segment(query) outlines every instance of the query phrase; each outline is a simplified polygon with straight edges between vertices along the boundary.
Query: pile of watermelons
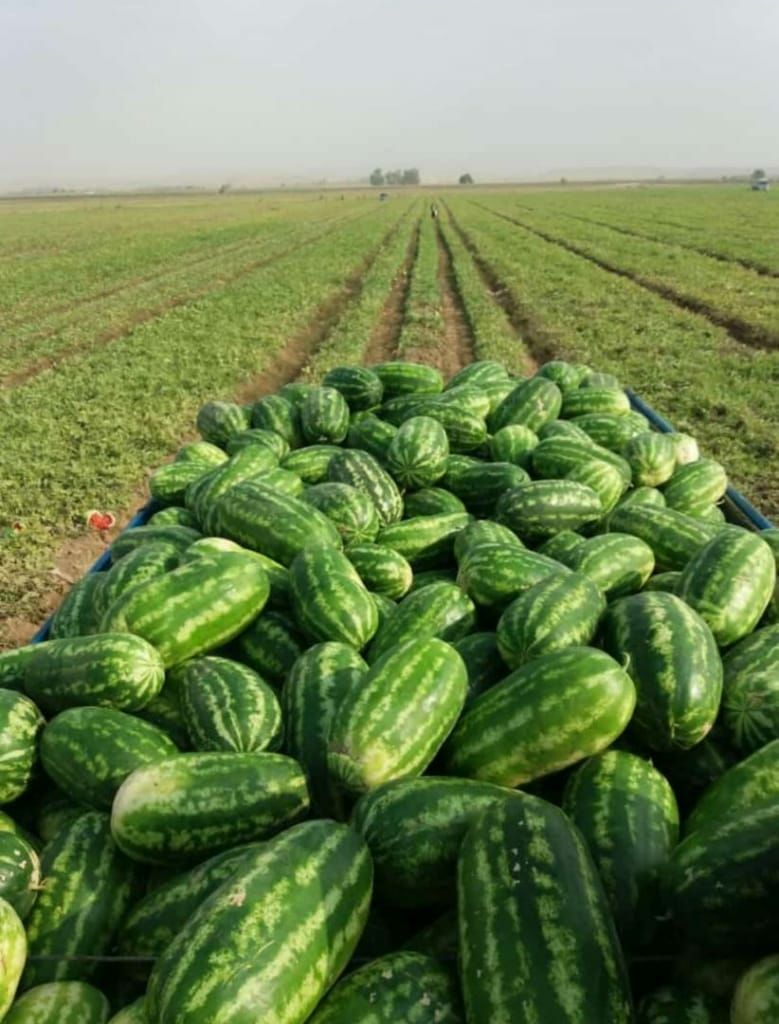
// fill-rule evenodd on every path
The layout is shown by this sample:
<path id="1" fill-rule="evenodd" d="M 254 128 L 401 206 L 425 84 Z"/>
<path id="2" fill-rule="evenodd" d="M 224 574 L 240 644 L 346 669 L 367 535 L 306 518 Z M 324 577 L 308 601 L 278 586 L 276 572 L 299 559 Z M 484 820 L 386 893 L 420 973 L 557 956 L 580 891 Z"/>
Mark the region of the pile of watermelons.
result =
<path id="1" fill-rule="evenodd" d="M 52 620 L 49 641 L 0 655 L 0 1019 L 15 1024 L 115 1024 L 316 1024 L 776 1024 L 779 1019 L 779 597 L 775 588 L 779 530 L 756 534 L 724 521 L 725 472 L 686 435 L 653 433 L 612 376 L 557 361 L 520 380 L 495 362 L 474 362 L 445 384 L 434 367 L 397 362 L 332 369 L 321 386 L 295 382 L 247 407 L 212 401 L 197 416 L 202 441 L 187 445 L 150 479 L 158 512 L 113 543 L 111 568 L 74 585 Z"/>

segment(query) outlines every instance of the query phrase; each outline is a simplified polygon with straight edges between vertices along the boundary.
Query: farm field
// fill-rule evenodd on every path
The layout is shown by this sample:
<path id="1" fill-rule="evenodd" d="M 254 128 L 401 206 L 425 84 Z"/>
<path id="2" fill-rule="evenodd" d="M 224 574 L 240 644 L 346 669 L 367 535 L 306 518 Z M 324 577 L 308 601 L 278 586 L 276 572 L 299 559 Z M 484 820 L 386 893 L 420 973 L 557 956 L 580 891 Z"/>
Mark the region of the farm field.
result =
<path id="1" fill-rule="evenodd" d="M 108 540 L 85 526 L 90 509 L 112 511 L 121 526 L 145 499 L 147 474 L 192 434 L 195 412 L 207 397 L 250 399 L 274 390 L 289 379 L 317 379 L 335 364 L 403 357 L 431 361 L 449 375 L 474 358 L 500 358 L 515 373 L 528 373 L 548 357 L 568 358 L 614 373 L 727 466 L 733 480 L 769 517 L 779 512 L 779 193 L 753 195 L 742 186 L 689 186 L 639 189 L 496 189 L 398 193 L 382 204 L 373 192 L 72 199 L 0 201 L 0 424 L 5 442 L 0 478 L 0 646 L 24 640 Z M 434 198 L 441 214 L 435 221 L 428 211 Z"/>

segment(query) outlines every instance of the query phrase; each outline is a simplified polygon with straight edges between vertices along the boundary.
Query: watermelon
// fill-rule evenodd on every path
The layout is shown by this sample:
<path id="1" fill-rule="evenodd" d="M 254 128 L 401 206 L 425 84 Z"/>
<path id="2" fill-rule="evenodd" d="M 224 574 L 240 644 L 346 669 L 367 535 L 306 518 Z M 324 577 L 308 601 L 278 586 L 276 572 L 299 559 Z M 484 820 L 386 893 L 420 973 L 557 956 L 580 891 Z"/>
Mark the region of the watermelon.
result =
<path id="1" fill-rule="evenodd" d="M 40 751 L 41 763 L 47 774 L 66 795 L 77 802 L 99 810 L 110 810 L 116 792 L 123 781 L 136 768 L 179 753 L 175 743 L 159 728 L 123 712 L 108 707 L 74 707 L 61 712 L 47 724 L 41 736 Z"/>
<path id="2" fill-rule="evenodd" d="M 466 700 L 466 707 L 480 694 L 506 676 L 508 670 L 499 652 L 496 632 L 483 631 L 470 634 L 452 644 L 465 663 L 468 676 L 468 692 Z"/>
<path id="3" fill-rule="evenodd" d="M 617 600 L 610 605 L 602 621 L 602 642 L 604 649 L 626 667 L 637 689 L 637 705 L 631 728 L 635 736 L 651 750 L 687 749 L 698 743 L 707 735 L 717 717 L 722 691 L 722 664 L 711 631 L 697 613 L 673 595 L 660 592 L 644 592 Z"/>
<path id="4" fill-rule="evenodd" d="M 259 561 L 242 553 L 225 553 L 197 559 L 127 591 L 106 611 L 102 626 L 108 632 L 127 632 L 143 638 L 155 647 L 167 668 L 212 650 L 236 636 L 260 613 L 268 599 L 270 586 L 267 574 Z"/>
<path id="5" fill-rule="evenodd" d="M 577 417 L 570 422 L 584 431 L 592 440 L 596 444 L 606 448 L 615 453 L 620 453 L 628 441 L 638 433 L 646 430 L 646 421 L 642 424 L 636 424 L 630 415 L 618 415 L 610 413 L 589 413 Z"/>
<path id="6" fill-rule="evenodd" d="M 478 360 L 470 363 L 455 373 L 451 378 L 446 386 L 447 390 L 466 384 L 482 388 L 486 385 L 497 382 L 503 382 L 509 380 L 508 373 L 504 365 L 496 360 Z"/>
<path id="7" fill-rule="evenodd" d="M 565 391 L 560 416 L 570 419 L 593 413 L 606 413 L 620 415 L 624 415 L 630 412 L 630 402 L 626 393 L 618 388 L 580 387 L 580 389 Z"/>
<path id="8" fill-rule="evenodd" d="M 437 405 L 454 407 L 462 410 L 462 412 L 480 419 L 484 419 L 490 411 L 492 399 L 484 390 L 472 385 L 460 385 L 453 388 L 447 389 L 433 400 Z"/>
<path id="9" fill-rule="evenodd" d="M 733 808 L 744 809 L 777 801 L 779 797 L 779 739 L 775 739 L 758 749 L 743 760 L 734 765 L 713 781 L 700 798 L 686 820 L 684 831 L 688 834 L 704 826 L 710 821 L 727 819 Z"/>
<path id="10" fill-rule="evenodd" d="M 568 530 L 562 530 L 537 547 L 538 552 L 562 563 L 566 566 L 571 567 L 574 560 L 574 554 L 585 541 L 584 537 L 574 531 Z"/>
<path id="11" fill-rule="evenodd" d="M 428 416 L 415 416 L 406 420 L 400 427 L 387 448 L 385 460 L 387 468 L 400 487 L 412 489 L 432 486 L 444 475 L 449 454 L 449 442 L 443 426 L 436 420 Z"/>
<path id="12" fill-rule="evenodd" d="M 94 597 L 102 585 L 102 573 L 89 573 L 75 583 L 67 592 L 51 619 L 47 639 L 51 640 L 83 635 L 87 635 L 97 630 L 99 619 L 94 606 Z"/>
<path id="13" fill-rule="evenodd" d="M 675 447 L 668 435 L 646 430 L 631 437 L 624 447 L 622 453 L 630 465 L 634 484 L 638 486 L 648 486 L 655 487 L 670 480 L 676 467 L 676 456 Z"/>
<path id="14" fill-rule="evenodd" d="M 454 494 L 447 490 L 437 487 L 419 489 L 404 496 L 404 514 L 406 518 L 449 513 L 461 513 L 466 511 L 464 503 Z"/>
<path id="15" fill-rule="evenodd" d="M 318 509 L 332 521 L 342 538 L 345 544 L 363 543 L 375 540 L 381 525 L 376 508 L 367 494 L 348 484 L 329 482 L 324 482 L 307 488 L 304 495 L 304 500 Z"/>
<path id="16" fill-rule="evenodd" d="M 7 803 L 22 795 L 29 785 L 37 760 L 38 736 L 44 724 L 43 716 L 34 702 L 22 694 L 11 690 L 0 689 L 0 803 Z"/>
<path id="17" fill-rule="evenodd" d="M 576 572 L 564 573 L 553 573 L 527 589 L 509 605 L 501 615 L 497 628 L 497 642 L 501 657 L 510 668 L 515 668 L 543 654 L 576 646 L 585 646 L 591 642 L 606 606 L 604 598 L 597 586 L 585 576 Z"/>
<path id="18" fill-rule="evenodd" d="M 289 617 L 281 612 L 265 611 L 237 639 L 234 643 L 236 657 L 273 685 L 280 686 L 294 663 L 304 650 L 306 643 L 296 623 Z"/>
<path id="19" fill-rule="evenodd" d="M 560 412 L 563 400 L 562 393 L 554 382 L 544 377 L 538 376 L 521 382 L 503 399 L 489 418 L 489 427 L 493 434 L 509 425 L 522 425 L 536 432 L 548 422 L 556 419 Z"/>
<path id="20" fill-rule="evenodd" d="M 368 662 L 372 663 L 395 647 L 408 641 L 433 637 L 452 642 L 461 638 L 474 628 L 476 619 L 474 605 L 468 596 L 454 583 L 442 581 L 431 583 L 413 592 L 402 600 L 395 611 L 376 633 L 368 654 Z"/>
<path id="21" fill-rule="evenodd" d="M 147 894 L 132 907 L 122 923 L 116 940 L 121 955 L 139 957 L 158 957 L 176 936 L 203 901 L 232 876 L 241 865 L 247 854 L 262 849 L 263 843 L 238 846 L 216 854 L 186 871 L 178 873 Z"/>
<path id="22" fill-rule="evenodd" d="M 491 805 L 467 832 L 460 851 L 458 869 L 458 899 L 460 974 L 468 1021 L 501 1024 L 531 1021 L 548 1024 L 632 1024 L 633 1018 L 625 965 L 604 893 L 582 837 L 559 809 L 537 798 L 522 796 Z"/>
<path id="23" fill-rule="evenodd" d="M 653 574 L 645 583 L 643 589 L 646 591 L 662 591 L 668 593 L 675 594 L 681 574 L 679 570 Z"/>
<path id="24" fill-rule="evenodd" d="M 4 1024 L 106 1024 L 110 1015 L 110 1005 L 105 995 L 91 984 L 79 981 L 58 981 L 41 984 L 30 989 L 17 999 L 7 1016 L 3 1018 Z"/>
<path id="25" fill-rule="evenodd" d="M 592 488 L 580 483 L 554 480 L 542 480 L 528 483 L 505 491 L 497 504 L 497 520 L 511 529 L 523 540 L 539 542 L 565 529 L 574 530 L 601 517 L 603 510 L 599 496 Z"/>
<path id="26" fill-rule="evenodd" d="M 309 804 L 305 778 L 299 765 L 291 758 L 275 753 L 220 752 L 180 754 L 137 769 L 123 782 L 115 797 L 111 818 L 111 831 L 117 845 L 131 858 L 148 863 L 171 863 L 208 855 L 237 844 L 275 834 L 306 813 Z"/>
<path id="27" fill-rule="evenodd" d="M 774 589 L 774 593 L 766 613 L 766 621 L 770 623 L 779 622 L 779 529 L 773 528 L 761 530 L 760 537 L 768 543 L 772 550 L 777 570 L 777 582 Z"/>
<path id="28" fill-rule="evenodd" d="M 552 438 L 571 438 L 583 445 L 592 446 L 592 440 L 584 430 L 569 420 L 565 420 L 558 419 L 549 422 L 539 429 L 538 436 L 540 441 Z"/>
<path id="29" fill-rule="evenodd" d="M 326 480 L 330 461 L 341 450 L 338 446 L 329 444 L 317 444 L 304 447 L 291 452 L 282 459 L 281 467 L 295 474 L 307 484 L 317 484 Z"/>
<path id="30" fill-rule="evenodd" d="M 340 547 L 342 542 L 335 526 L 323 513 L 298 498 L 283 493 L 272 487 L 257 481 L 239 484 L 218 500 L 215 513 L 218 524 L 218 533 L 254 551 L 258 551 L 287 567 L 298 552 L 309 545 L 319 544 Z"/>
<path id="31" fill-rule="evenodd" d="M 578 366 L 562 360 L 552 360 L 543 364 L 537 371 L 537 375 L 551 380 L 556 383 L 563 393 L 577 389 L 580 385 L 588 368 Z"/>
<path id="32" fill-rule="evenodd" d="M 461 560 L 457 578 L 458 585 L 468 594 L 477 605 L 489 608 L 502 608 L 529 588 L 551 574 L 568 573 L 568 568 L 553 559 L 515 544 L 499 543 L 479 543 Z"/>
<path id="33" fill-rule="evenodd" d="M 228 456 L 221 447 L 206 441 L 190 442 L 180 447 L 175 456 L 174 462 L 183 462 L 190 461 L 211 466 L 215 466 L 225 461 Z"/>
<path id="34" fill-rule="evenodd" d="M 514 532 L 507 527 L 490 520 L 477 520 L 469 523 L 456 537 L 454 543 L 454 555 L 458 563 L 464 562 L 478 546 L 484 543 L 508 544 L 520 548 L 525 547 Z"/>
<path id="35" fill-rule="evenodd" d="M 183 504 L 187 488 L 199 480 L 214 468 L 212 464 L 199 462 L 192 460 L 174 462 L 164 465 L 153 472 L 149 479 L 149 491 L 153 499 L 162 506 Z"/>
<path id="36" fill-rule="evenodd" d="M 692 516 L 699 516 L 707 512 L 708 507 L 720 501 L 724 496 L 728 482 L 725 470 L 719 463 L 709 459 L 699 460 L 676 468 L 672 476 L 665 486 L 663 491 L 668 507 L 673 508 Z"/>
<path id="37" fill-rule="evenodd" d="M 299 411 L 289 400 L 281 395 L 270 395 L 260 399 L 254 403 L 251 409 L 251 427 L 258 428 L 280 435 L 290 448 L 299 448 L 303 442 Z"/>
<path id="38" fill-rule="evenodd" d="M 27 839 L 10 831 L 0 830 L 0 898 L 11 905 L 22 921 L 27 917 L 36 899 L 40 886 L 40 864 L 38 855 L 35 849 Z"/>
<path id="39" fill-rule="evenodd" d="M 286 607 L 289 602 L 289 575 L 287 569 L 272 559 L 258 552 L 251 551 L 232 541 L 219 537 L 207 537 L 193 543 L 180 559 L 181 563 L 189 562 L 204 555 L 211 556 L 226 553 L 234 553 L 247 555 L 258 561 L 267 574 L 270 586 L 269 606 L 275 606 Z"/>
<path id="40" fill-rule="evenodd" d="M 84 805 L 77 804 L 53 789 L 49 794 L 42 799 L 36 808 L 34 823 L 36 835 L 45 843 L 49 843 L 62 829 L 76 821 L 80 817 L 89 812 L 89 808 Z"/>
<path id="41" fill-rule="evenodd" d="M 349 450 L 344 451 L 333 457 L 328 468 L 328 477 L 330 481 L 350 484 L 368 496 L 375 506 L 383 526 L 393 523 L 401 518 L 403 511 L 403 501 L 397 486 L 392 478 L 374 457 L 363 451 Z"/>
<path id="42" fill-rule="evenodd" d="M 596 459 L 611 466 L 620 473 L 626 485 L 630 482 L 630 468 L 625 459 L 605 448 L 599 447 L 586 435 L 581 439 L 570 436 L 554 436 L 544 437 L 533 450 L 531 460 L 532 470 L 535 476 L 544 479 L 559 479 L 583 464 L 589 464 Z"/>
<path id="43" fill-rule="evenodd" d="M 246 665 L 220 657 L 202 657 L 190 660 L 174 669 L 171 675 L 179 696 L 182 713 L 191 742 L 196 751 L 214 751 L 255 752 L 277 749 L 281 741 L 282 723 L 279 703 L 273 691 L 259 675 Z"/>
<path id="44" fill-rule="evenodd" d="M 606 514 L 614 508 L 627 487 L 624 477 L 616 467 L 599 459 L 593 459 L 575 466 L 565 474 L 565 479 L 571 482 L 583 484 L 591 488 L 599 497 L 603 513 Z"/>
<path id="45" fill-rule="evenodd" d="M 24 684 L 27 694 L 46 712 L 55 712 L 68 707 L 93 704 L 133 711 L 141 708 L 159 692 L 164 682 L 164 665 L 160 654 L 143 638 L 122 633 L 103 633 L 99 635 L 47 641 L 31 647 L 31 652 L 24 668 Z"/>
<path id="46" fill-rule="evenodd" d="M 467 676 L 465 666 L 457 652 L 445 642 L 432 638 L 411 641 L 391 649 L 376 661 L 359 686 L 349 691 L 334 716 L 328 747 L 328 769 L 346 792 L 357 795 L 390 780 L 418 775 L 430 764 L 461 713 L 467 690 Z"/>
<path id="47" fill-rule="evenodd" d="M 756 626 L 771 600 L 776 580 L 776 567 L 771 549 L 758 535 L 736 526 L 727 526 L 694 555 L 682 572 L 675 591 L 685 602 L 697 611 L 710 627 L 719 645 L 725 648 L 748 635 Z"/>
<path id="48" fill-rule="evenodd" d="M 176 546 L 182 554 L 193 542 L 201 539 L 202 535 L 199 531 L 185 526 L 171 524 L 162 526 L 152 525 L 145 525 L 126 529 L 116 538 L 111 547 L 111 554 L 112 562 L 116 563 L 140 545 L 160 541 L 167 542 Z"/>
<path id="49" fill-rule="evenodd" d="M 249 415 L 245 409 L 235 403 L 219 401 L 210 401 L 201 407 L 196 417 L 196 427 L 203 440 L 219 447 L 224 447 L 231 437 L 249 427 Z"/>
<path id="50" fill-rule="evenodd" d="M 347 437 L 347 444 L 349 448 L 362 450 L 379 460 L 383 460 L 387 450 L 397 430 L 395 426 L 372 414 L 352 418 Z"/>
<path id="51" fill-rule="evenodd" d="M 659 507 L 654 504 L 632 502 L 618 505 L 610 515 L 608 521 L 608 531 L 632 534 L 647 543 L 653 550 L 658 570 L 682 570 L 687 564 L 717 533 L 717 527 L 671 509 Z"/>
<path id="52" fill-rule="evenodd" d="M 381 404 L 384 389 L 381 378 L 371 369 L 361 366 L 348 365 L 335 367 L 329 370 L 324 377 L 322 382 L 325 387 L 339 391 L 352 411 L 366 410 Z"/>
<path id="53" fill-rule="evenodd" d="M 124 1007 L 116 1014 L 109 1019 L 108 1024 L 148 1024 L 148 1019 L 145 1008 L 145 997 L 142 997 Z"/>
<path id="54" fill-rule="evenodd" d="M 344 817 L 342 795 L 329 777 L 327 765 L 327 743 L 333 718 L 348 693 L 359 686 L 368 671 L 368 666 L 352 646 L 336 643 L 324 643 L 310 648 L 296 661 L 284 684 L 282 694 L 285 728 L 285 751 L 300 763 L 307 778 L 312 808 L 316 814 L 327 817 Z"/>
<path id="55" fill-rule="evenodd" d="M 409 563 L 402 555 L 390 548 L 380 544 L 367 543 L 351 544 L 345 551 L 346 556 L 358 573 L 364 584 L 370 591 L 396 600 L 404 596 L 410 588 L 413 580 L 413 571 Z"/>
<path id="56" fill-rule="evenodd" d="M 30 957 L 23 978 L 23 989 L 49 981 L 83 980 L 89 978 L 97 966 L 95 962 L 80 957 L 96 957 L 108 952 L 115 932 L 133 898 L 138 877 L 136 869 L 112 841 L 108 814 L 88 810 L 60 829 L 43 850 L 41 857 L 41 872 L 45 883 L 26 921 Z"/>
<path id="57" fill-rule="evenodd" d="M 154 513 L 148 520 L 147 524 L 155 526 L 172 525 L 178 525 L 197 530 L 198 522 L 193 513 L 185 507 L 169 506 Z"/>
<path id="58" fill-rule="evenodd" d="M 323 1001 L 309 1020 L 310 1024 L 396 1024 L 401 1021 L 410 1024 L 465 1024 L 459 989 L 455 973 L 432 957 L 409 951 L 401 951 L 385 955 L 358 969 L 339 982 Z"/>
<path id="59" fill-rule="evenodd" d="M 93 613 L 97 622 L 92 632 L 98 632 L 98 626 L 109 607 L 130 588 L 166 573 L 177 567 L 181 560 L 186 560 L 194 546 L 204 541 L 197 541 L 183 553 L 175 545 L 163 540 L 141 545 L 124 557 L 107 571 L 96 575 L 99 581 L 99 586 L 95 588 L 92 598 Z"/>
<path id="60" fill-rule="evenodd" d="M 487 428 L 483 418 L 468 411 L 453 403 L 446 403 L 428 398 L 415 404 L 409 415 L 427 417 L 435 420 L 444 428 L 452 453 L 466 453 L 478 449 L 486 443 L 488 435 Z"/>
<path id="61" fill-rule="evenodd" d="M 774 1024 L 779 1018 L 779 955 L 773 955 L 764 958 L 754 964 L 741 976 L 736 987 L 731 1008 L 731 1024 Z"/>
<path id="62" fill-rule="evenodd" d="M 493 461 L 508 462 L 526 469 L 530 466 L 533 449 L 539 444 L 539 439 L 536 433 L 529 428 L 520 424 L 512 424 L 502 428 L 494 433 L 489 439 L 488 444 L 490 457 Z"/>
<path id="63" fill-rule="evenodd" d="M 575 546 L 566 564 L 595 583 L 609 600 L 636 592 L 644 586 L 654 570 L 655 561 L 653 551 L 644 541 L 630 535 L 613 532 L 588 539 Z M 559 555 L 551 555 L 562 559 Z"/>
<path id="64" fill-rule="evenodd" d="M 12 905 L 0 897 L 0 963 L 2 963 L 2 972 L 0 976 L 0 1019 L 6 1019 L 6 1015 L 13 1002 L 16 991 L 25 966 L 27 951 L 27 940 L 23 924 Z"/>
<path id="65" fill-rule="evenodd" d="M 276 1024 L 303 1024 L 349 961 L 366 921 L 371 896 L 372 870 L 367 846 L 355 831 L 327 820 L 298 824 L 247 857 L 237 872 L 200 905 L 155 964 L 147 992 L 147 1015 L 158 1024 L 198 1024 L 224 1016 L 226 1006 L 233 1024 L 247 1024 L 272 1014 Z M 212 965 L 204 974 L 203 964 Z"/>
<path id="66" fill-rule="evenodd" d="M 647 995 L 640 1004 L 638 1020 L 640 1024 L 728 1024 L 727 1009 L 715 999 L 704 993 L 696 990 L 674 986 L 663 986 Z"/>
<path id="67" fill-rule="evenodd" d="M 636 701 L 635 689 L 630 678 L 617 662 L 601 651 L 585 647 L 570 648 L 542 655 L 518 669 L 473 701 L 456 726 L 443 751 L 443 762 L 448 773 L 513 787 L 562 769 L 606 748 L 620 735 L 630 720 Z"/>
<path id="68" fill-rule="evenodd" d="M 419 394 L 436 394 L 443 390 L 444 382 L 440 371 L 429 365 L 400 360 L 395 360 L 372 365 L 370 369 L 380 378 L 384 389 L 384 400 L 400 395 Z"/>
<path id="69" fill-rule="evenodd" d="M 404 556 L 416 571 L 428 568 L 435 568 L 451 563 L 453 548 L 457 534 L 471 522 L 471 516 L 467 513 L 446 513 L 437 515 L 412 517 L 385 527 L 378 533 L 377 542 Z"/>
<path id="70" fill-rule="evenodd" d="M 177 695 L 172 685 L 165 685 L 159 694 L 141 709 L 135 713 L 138 718 L 156 726 L 168 735 L 180 750 L 188 750 L 190 743 Z"/>
<path id="71" fill-rule="evenodd" d="M 390 782 L 363 795 L 356 803 L 351 818 L 352 824 L 366 839 L 374 864 L 376 894 L 390 905 L 410 908 L 453 905 L 456 898 L 456 871 L 459 848 L 467 830 L 485 808 L 515 796 L 511 790 L 474 780 L 427 776 Z"/>
<path id="72" fill-rule="evenodd" d="M 260 446 L 268 449 L 275 454 L 278 460 L 282 460 L 290 450 L 288 442 L 278 433 L 260 428 L 252 428 L 233 436 L 227 443 L 226 448 L 228 455 L 233 455 L 249 446 Z"/>
<path id="73" fill-rule="evenodd" d="M 722 722 L 726 735 L 734 747 L 744 755 L 748 755 L 774 739 L 779 739 L 779 623 L 759 629 L 746 637 L 728 651 L 723 660 L 724 680 L 722 707 Z"/>
<path id="74" fill-rule="evenodd" d="M 665 497 L 662 491 L 656 488 L 650 487 L 635 487 L 627 491 L 620 500 L 618 504 L 621 506 L 638 505 L 647 505 L 661 508 L 666 507 L 666 502 Z"/>
<path id="75" fill-rule="evenodd" d="M 209 535 L 215 532 L 217 505 L 218 499 L 239 484 L 250 480 L 261 480 L 266 484 L 269 473 L 277 468 L 278 460 L 274 452 L 265 447 L 252 445 L 243 449 L 231 457 L 228 461 L 213 469 L 187 489 L 185 497 L 186 506 L 195 514 L 203 531 Z"/>
<path id="76" fill-rule="evenodd" d="M 313 384 L 298 380 L 286 382 L 278 391 L 278 395 L 290 404 L 297 410 L 314 386 Z"/>
<path id="77" fill-rule="evenodd" d="M 376 607 L 358 574 L 344 554 L 332 548 L 310 548 L 299 553 L 290 566 L 290 577 L 292 604 L 297 621 L 306 634 L 315 641 L 330 641 L 347 643 L 359 649 L 366 645 L 379 627 Z"/>
<path id="78" fill-rule="evenodd" d="M 696 439 L 689 435 L 684 433 L 674 432 L 668 435 L 674 445 L 677 465 L 683 465 L 697 461 L 701 457 Z"/>
<path id="79" fill-rule="evenodd" d="M 453 489 L 462 500 L 469 511 L 478 516 L 493 516 L 497 503 L 505 491 L 529 482 L 529 475 L 520 467 L 507 462 L 484 463 L 467 469 L 460 477 Z"/>
<path id="80" fill-rule="evenodd" d="M 649 761 L 622 750 L 610 750 L 589 759 L 570 776 L 564 794 L 563 809 L 583 835 L 601 877 L 619 932 L 624 942 L 636 941 L 652 918 L 653 879 L 666 863 L 679 838 L 679 812 L 673 791 L 669 783 Z"/>
<path id="81" fill-rule="evenodd" d="M 349 424 L 349 406 L 341 393 L 333 387 L 314 387 L 308 393 L 299 408 L 300 421 L 303 437 L 307 444 L 329 443 L 338 444 L 346 438 Z"/>

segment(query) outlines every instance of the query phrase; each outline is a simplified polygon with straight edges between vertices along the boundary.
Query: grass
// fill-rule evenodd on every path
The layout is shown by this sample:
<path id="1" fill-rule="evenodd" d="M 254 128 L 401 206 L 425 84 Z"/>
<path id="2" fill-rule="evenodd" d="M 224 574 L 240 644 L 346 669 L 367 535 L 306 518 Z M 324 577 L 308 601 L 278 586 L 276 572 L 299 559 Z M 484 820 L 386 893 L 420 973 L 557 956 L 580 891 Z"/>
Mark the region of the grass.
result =
<path id="1" fill-rule="evenodd" d="M 398 343 L 398 351 L 402 358 L 424 360 L 426 351 L 430 353 L 441 346 L 444 332 L 444 322 L 441 295 L 438 276 L 439 268 L 439 254 L 435 223 L 431 217 L 423 215 L 420 225 L 417 253 L 413 268 L 404 319 Z"/>

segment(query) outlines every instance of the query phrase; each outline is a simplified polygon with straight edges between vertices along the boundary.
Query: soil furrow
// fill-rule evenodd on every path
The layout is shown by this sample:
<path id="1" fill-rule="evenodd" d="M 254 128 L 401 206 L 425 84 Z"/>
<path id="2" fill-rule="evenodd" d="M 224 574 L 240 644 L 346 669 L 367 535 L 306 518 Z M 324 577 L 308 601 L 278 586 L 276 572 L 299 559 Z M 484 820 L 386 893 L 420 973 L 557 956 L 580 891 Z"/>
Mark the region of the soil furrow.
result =
<path id="1" fill-rule="evenodd" d="M 411 272 L 416 256 L 419 238 L 419 220 L 412 230 L 404 259 L 394 279 L 384 307 L 374 328 L 364 354 L 364 361 L 367 365 L 392 359 L 397 356 L 397 345 L 404 318 L 411 278 Z"/>
<path id="2" fill-rule="evenodd" d="M 724 328 L 736 342 L 752 347 L 771 349 L 779 347 L 779 336 L 736 317 L 732 317 L 717 310 L 704 301 L 680 293 L 669 286 L 653 281 L 592 254 L 574 244 L 530 226 L 516 218 L 475 202 L 475 206 L 526 231 L 539 238 L 593 264 L 606 272 L 623 278 L 685 310 L 702 316 L 715 325 Z"/>
<path id="3" fill-rule="evenodd" d="M 461 298 L 458 291 L 453 269 L 451 254 L 441 231 L 440 224 L 436 223 L 436 234 L 439 252 L 439 267 L 438 274 L 444 320 L 444 346 L 441 356 L 441 369 L 447 379 L 475 359 L 475 342 L 474 335 Z"/>

